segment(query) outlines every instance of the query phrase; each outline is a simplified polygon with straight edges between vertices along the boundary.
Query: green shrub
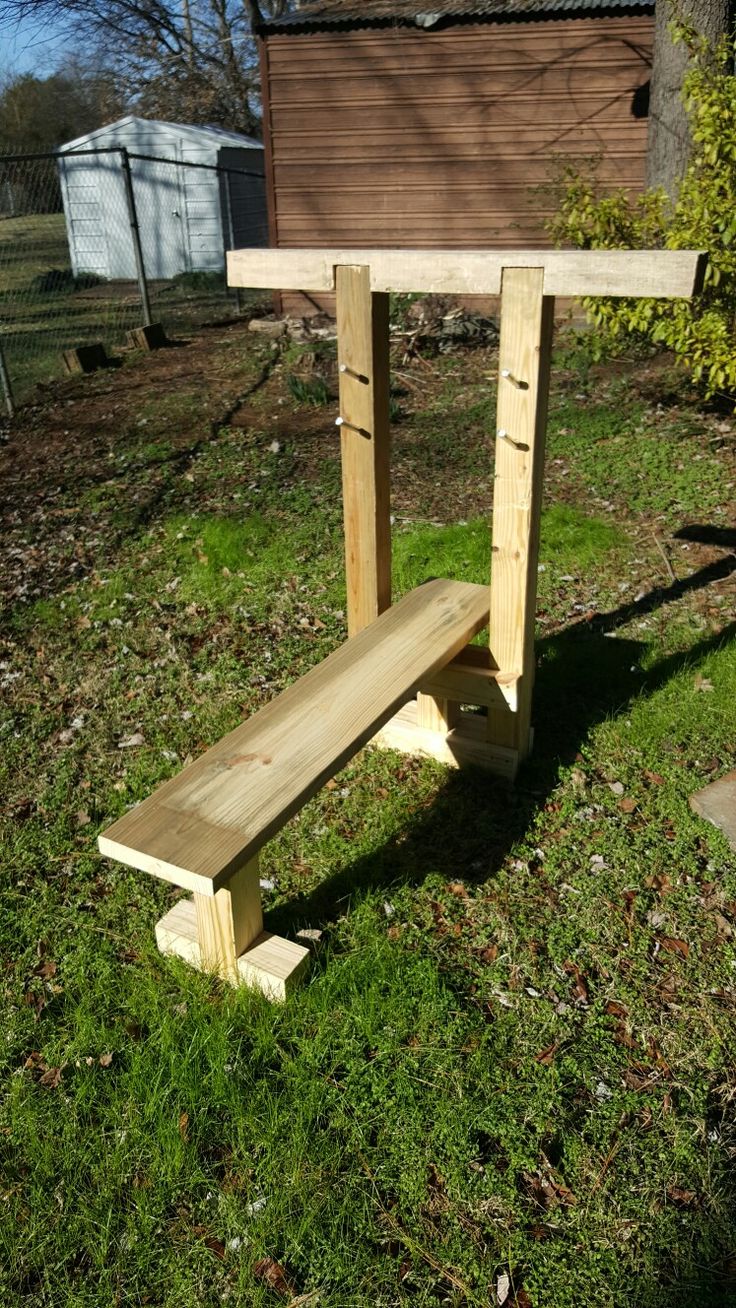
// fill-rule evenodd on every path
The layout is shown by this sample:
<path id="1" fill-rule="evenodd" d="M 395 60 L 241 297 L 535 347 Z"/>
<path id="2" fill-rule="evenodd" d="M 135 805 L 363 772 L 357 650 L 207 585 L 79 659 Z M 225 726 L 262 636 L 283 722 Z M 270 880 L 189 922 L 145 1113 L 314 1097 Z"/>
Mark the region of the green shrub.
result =
<path id="1" fill-rule="evenodd" d="M 673 350 L 708 397 L 721 393 L 736 395 L 736 79 L 733 69 L 734 41 L 724 41 L 714 53 L 688 29 L 680 28 L 677 33 L 690 49 L 694 59 L 683 86 L 684 101 L 689 115 L 693 141 L 693 153 L 674 206 L 662 190 L 650 190 L 632 198 L 625 190 L 602 196 L 593 169 L 580 171 L 568 165 L 560 178 L 561 204 L 548 227 L 556 242 L 584 248 L 642 248 L 701 249 L 709 255 L 703 290 L 692 299 L 587 299 L 583 301 L 590 320 L 599 328 L 595 347 L 600 355 L 617 352 L 632 339 Z"/>
<path id="2" fill-rule="evenodd" d="M 304 377 L 290 372 L 286 376 L 287 385 L 291 394 L 299 404 L 315 407 L 324 407 L 330 402 L 330 393 L 328 385 L 324 378 L 317 374 Z"/>

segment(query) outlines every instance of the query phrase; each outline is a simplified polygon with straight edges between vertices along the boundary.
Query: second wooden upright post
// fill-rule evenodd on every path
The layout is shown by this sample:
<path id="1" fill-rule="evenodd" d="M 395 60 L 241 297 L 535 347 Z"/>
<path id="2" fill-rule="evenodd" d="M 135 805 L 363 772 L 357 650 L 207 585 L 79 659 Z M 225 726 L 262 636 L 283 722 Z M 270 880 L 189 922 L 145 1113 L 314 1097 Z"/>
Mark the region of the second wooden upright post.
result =
<path id="1" fill-rule="evenodd" d="M 346 564 L 348 635 L 353 636 L 391 605 L 389 380 L 389 295 L 371 292 L 369 267 L 344 265 L 336 268 L 336 284 L 342 471 Z"/>
<path id="2" fill-rule="evenodd" d="M 495 744 L 515 750 L 519 764 L 529 751 L 532 695 L 535 665 L 534 644 L 537 575 L 554 298 L 543 294 L 544 272 L 543 268 L 504 268 L 502 279 L 501 316 L 492 541 L 490 616 L 490 644 L 492 664 L 504 675 L 499 682 L 511 711 L 488 710 L 488 738 Z"/>

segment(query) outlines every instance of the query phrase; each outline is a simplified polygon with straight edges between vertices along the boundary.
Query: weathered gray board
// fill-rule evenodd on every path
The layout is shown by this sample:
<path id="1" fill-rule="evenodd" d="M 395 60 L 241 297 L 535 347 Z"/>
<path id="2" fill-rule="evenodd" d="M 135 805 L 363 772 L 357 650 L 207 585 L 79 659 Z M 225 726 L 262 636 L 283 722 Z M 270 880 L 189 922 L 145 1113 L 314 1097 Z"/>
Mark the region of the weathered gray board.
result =
<path id="1" fill-rule="evenodd" d="M 690 805 L 695 812 L 723 831 L 732 848 L 736 851 L 736 770 L 733 770 L 690 797 Z"/>

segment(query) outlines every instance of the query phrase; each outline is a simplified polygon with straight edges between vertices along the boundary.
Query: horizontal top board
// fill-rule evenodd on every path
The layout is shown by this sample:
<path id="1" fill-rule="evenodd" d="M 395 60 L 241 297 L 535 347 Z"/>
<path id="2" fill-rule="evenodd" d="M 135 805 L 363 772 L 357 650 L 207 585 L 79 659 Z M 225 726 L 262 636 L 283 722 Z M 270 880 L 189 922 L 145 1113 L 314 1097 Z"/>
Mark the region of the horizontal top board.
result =
<path id="1" fill-rule="evenodd" d="M 411 698 L 418 684 L 448 663 L 489 620 L 488 587 L 450 580 L 432 580 L 409 593 L 382 615 L 123 817 L 99 837 L 100 853 L 199 893 L 212 896 L 263 844 Z"/>
<path id="2" fill-rule="evenodd" d="M 689 297 L 701 288 L 707 258 L 702 252 L 685 250 L 571 250 L 313 249 L 278 249 L 240 249 L 227 253 L 228 279 L 230 286 L 273 290 L 332 291 L 335 287 L 335 268 L 339 265 L 370 266 L 371 289 L 376 292 L 427 293 L 499 295 L 504 267 L 544 268 L 544 293 L 551 296 Z"/>

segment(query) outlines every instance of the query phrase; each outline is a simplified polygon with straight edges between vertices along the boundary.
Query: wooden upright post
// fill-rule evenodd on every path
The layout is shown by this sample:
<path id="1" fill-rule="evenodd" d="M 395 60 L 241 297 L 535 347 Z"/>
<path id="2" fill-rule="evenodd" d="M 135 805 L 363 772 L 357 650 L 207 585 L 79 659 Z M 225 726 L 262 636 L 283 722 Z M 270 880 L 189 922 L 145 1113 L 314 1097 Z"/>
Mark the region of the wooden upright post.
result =
<path id="1" fill-rule="evenodd" d="M 389 377 L 388 294 L 371 292 L 369 267 L 344 265 L 336 268 L 336 286 L 342 469 L 346 564 L 348 635 L 354 636 L 390 606 L 391 597 Z"/>
<path id="2" fill-rule="evenodd" d="M 226 980 L 236 982 L 238 978 L 238 957 L 253 943 L 263 930 L 258 864 L 258 855 L 232 876 L 226 886 L 211 896 L 195 893 L 193 897 L 196 915 L 197 931 L 200 950 L 200 965 L 203 970 L 214 972 Z"/>
<path id="3" fill-rule="evenodd" d="M 505 268 L 502 277 L 501 318 L 491 568 L 490 636 L 491 662 L 501 673 L 498 682 L 511 712 L 488 709 L 488 739 L 495 744 L 515 750 L 520 763 L 530 748 L 531 703 L 534 678 L 534 639 L 539 541 L 554 299 L 544 294 L 544 272 L 542 268 Z"/>

